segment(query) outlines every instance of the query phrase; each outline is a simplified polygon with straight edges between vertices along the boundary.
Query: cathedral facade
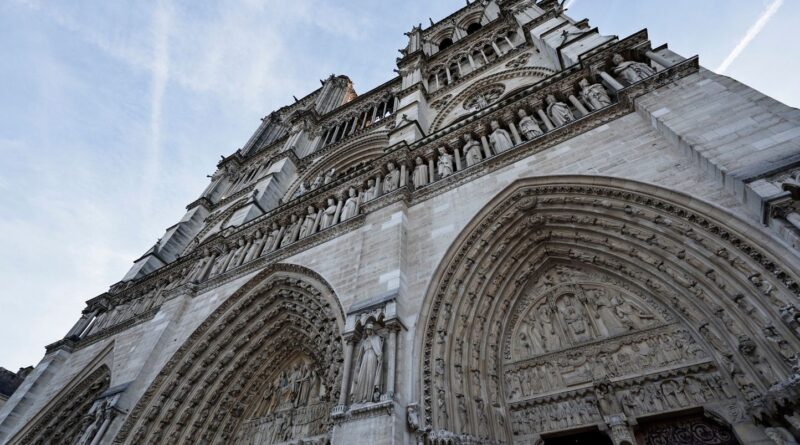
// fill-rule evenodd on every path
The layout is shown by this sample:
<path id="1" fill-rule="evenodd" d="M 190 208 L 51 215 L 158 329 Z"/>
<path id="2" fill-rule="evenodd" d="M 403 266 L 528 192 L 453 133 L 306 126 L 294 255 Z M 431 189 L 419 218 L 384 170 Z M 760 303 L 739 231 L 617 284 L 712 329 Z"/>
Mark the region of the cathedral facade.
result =
<path id="1" fill-rule="evenodd" d="M 185 214 L 109 291 L 90 299 L 65 337 L 47 346 L 45 356 L 0 409 L 0 442 L 14 444 L 528 444 L 791 444 L 800 436 L 800 184 L 800 113 L 740 83 L 702 68 L 697 57 L 685 57 L 649 42 L 646 30 L 624 38 L 603 35 L 585 20 L 575 21 L 553 0 L 479 0 L 426 27 L 414 26 L 397 62 L 397 76 L 369 92 L 357 95 L 348 77 L 331 75 L 316 91 L 266 116 L 245 146 L 220 161 L 210 183 Z"/>

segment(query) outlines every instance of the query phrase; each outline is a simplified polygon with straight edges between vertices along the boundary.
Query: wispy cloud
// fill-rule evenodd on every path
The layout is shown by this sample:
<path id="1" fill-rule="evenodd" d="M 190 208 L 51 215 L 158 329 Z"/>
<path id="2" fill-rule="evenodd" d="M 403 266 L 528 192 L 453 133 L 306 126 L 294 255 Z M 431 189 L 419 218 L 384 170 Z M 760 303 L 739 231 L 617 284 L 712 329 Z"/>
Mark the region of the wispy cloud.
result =
<path id="1" fill-rule="evenodd" d="M 716 70 L 718 73 L 723 74 L 740 55 L 758 35 L 781 6 L 784 0 L 773 0 L 741 39 L 731 52 L 719 66 Z"/>

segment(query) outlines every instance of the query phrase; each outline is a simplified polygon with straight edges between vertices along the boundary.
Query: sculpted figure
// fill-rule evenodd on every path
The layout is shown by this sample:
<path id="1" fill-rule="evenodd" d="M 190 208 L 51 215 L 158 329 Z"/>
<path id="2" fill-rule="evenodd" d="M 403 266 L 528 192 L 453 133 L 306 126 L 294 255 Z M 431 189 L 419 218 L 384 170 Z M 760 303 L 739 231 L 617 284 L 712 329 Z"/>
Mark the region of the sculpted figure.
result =
<path id="1" fill-rule="evenodd" d="M 629 84 L 632 84 L 642 80 L 655 74 L 655 70 L 646 64 L 633 61 L 627 61 L 619 54 L 615 54 L 611 60 L 615 64 L 614 73 L 624 80 Z"/>
<path id="2" fill-rule="evenodd" d="M 365 328 L 364 335 L 359 347 L 359 358 L 357 365 L 354 369 L 354 377 L 351 392 L 351 399 L 353 403 L 364 403 L 373 401 L 373 396 L 376 390 L 380 391 L 382 371 L 382 351 L 383 341 L 381 337 L 374 333 L 374 329 L 372 324 L 368 324 Z"/>
<path id="3" fill-rule="evenodd" d="M 307 207 L 307 213 L 301 225 L 299 233 L 299 238 L 301 239 L 306 237 L 312 234 L 316 220 L 316 209 L 312 206 Z"/>
<path id="4" fill-rule="evenodd" d="M 400 177 L 400 173 L 396 166 L 393 162 L 389 162 L 387 165 L 388 172 L 384 179 L 383 188 L 383 193 L 388 193 L 395 190 L 399 187 Z"/>
<path id="5" fill-rule="evenodd" d="M 565 306 L 559 309 L 563 318 L 576 340 L 580 341 L 588 339 L 588 334 L 589 334 L 583 312 L 581 308 L 577 306 L 571 298 L 567 298 L 565 301 Z"/>
<path id="6" fill-rule="evenodd" d="M 606 292 L 601 289 L 592 289 L 590 290 L 586 290 L 586 293 L 594 304 L 595 310 L 603 325 L 606 329 L 609 336 L 626 332 L 627 328 L 623 325 L 614 310 L 614 308 Z"/>
<path id="7" fill-rule="evenodd" d="M 598 110 L 612 104 L 611 100 L 605 88 L 600 83 L 590 84 L 588 80 L 584 78 L 579 81 L 579 85 L 581 89 L 580 95 L 589 106 L 594 110 Z"/>
<path id="8" fill-rule="evenodd" d="M 428 168 L 421 157 L 417 156 L 415 159 L 415 166 L 412 177 L 415 188 L 419 188 L 427 185 L 428 181 Z"/>
<path id="9" fill-rule="evenodd" d="M 325 175 L 324 182 L 324 184 L 328 184 L 334 180 L 336 175 L 335 171 L 336 170 L 332 168 L 332 169 L 328 171 Z"/>
<path id="10" fill-rule="evenodd" d="M 453 155 L 448 154 L 444 146 L 438 148 L 439 156 L 437 162 L 437 172 L 440 178 L 447 177 L 453 173 Z"/>
<path id="11" fill-rule="evenodd" d="M 348 197 L 343 207 L 341 215 L 341 221 L 345 221 L 350 218 L 354 216 L 358 213 L 358 205 L 359 203 L 355 188 L 351 187 L 348 191 Z"/>
<path id="12" fill-rule="evenodd" d="M 322 185 L 323 185 L 323 177 L 319 175 L 314 179 L 314 180 L 311 185 L 311 190 L 314 190 L 318 188 Z"/>
<path id="13" fill-rule="evenodd" d="M 327 206 L 324 211 L 321 218 L 320 228 L 325 229 L 332 226 L 335 222 L 336 211 L 337 209 L 337 204 L 333 198 L 327 198 Z"/>
<path id="14" fill-rule="evenodd" d="M 377 197 L 377 188 L 375 184 L 375 179 L 368 179 L 367 183 L 367 187 L 364 191 L 362 195 L 363 199 L 363 202 L 367 202 Z"/>
<path id="15" fill-rule="evenodd" d="M 526 140 L 530 140 L 543 134 L 543 132 L 537 122 L 533 117 L 527 115 L 526 111 L 523 109 L 518 110 L 518 114 L 521 119 L 519 122 L 519 129 L 523 136 Z"/>
<path id="16" fill-rule="evenodd" d="M 547 109 L 547 114 L 556 126 L 561 126 L 575 120 L 574 116 L 570 108 L 564 103 L 557 100 L 554 95 L 550 94 L 546 97 Z"/>
<path id="17" fill-rule="evenodd" d="M 611 303 L 615 313 L 619 319 L 629 330 L 644 328 L 653 318 L 651 315 L 643 313 L 634 308 L 628 301 L 618 295 L 614 295 L 611 299 Z"/>
<path id="18" fill-rule="evenodd" d="M 298 197 L 301 196 L 307 192 L 309 187 L 307 181 L 302 181 L 301 184 L 295 192 L 292 197 L 293 199 Z"/>
<path id="19" fill-rule="evenodd" d="M 437 427 L 440 429 L 447 429 L 448 425 L 448 415 L 447 411 L 445 390 L 441 387 L 437 387 Z"/>
<path id="20" fill-rule="evenodd" d="M 280 233 L 280 229 L 277 222 L 273 222 L 272 225 L 271 230 L 264 245 L 263 249 L 263 253 L 267 253 L 275 250 L 276 246 L 276 242 Z"/>
<path id="21" fill-rule="evenodd" d="M 514 145 L 511 136 L 507 130 L 500 128 L 499 121 L 493 120 L 490 124 L 493 131 L 489 137 L 490 142 L 494 150 L 498 154 L 513 147 Z"/>
<path id="22" fill-rule="evenodd" d="M 280 248 L 285 247 L 292 243 L 296 240 L 299 233 L 300 227 L 300 223 L 296 214 L 290 216 L 290 221 L 286 229 L 282 241 L 281 239 Z"/>
<path id="23" fill-rule="evenodd" d="M 542 335 L 543 342 L 546 350 L 551 350 L 561 347 L 561 342 L 559 337 L 556 333 L 553 324 L 552 316 L 550 308 L 546 304 L 539 307 L 537 311 L 540 325 L 540 331 Z"/>
<path id="24" fill-rule="evenodd" d="M 481 145 L 478 141 L 474 140 L 471 134 L 465 134 L 463 137 L 465 144 L 463 148 L 463 151 L 465 155 L 467 167 L 474 165 L 482 161 L 483 157 L 481 150 Z"/>

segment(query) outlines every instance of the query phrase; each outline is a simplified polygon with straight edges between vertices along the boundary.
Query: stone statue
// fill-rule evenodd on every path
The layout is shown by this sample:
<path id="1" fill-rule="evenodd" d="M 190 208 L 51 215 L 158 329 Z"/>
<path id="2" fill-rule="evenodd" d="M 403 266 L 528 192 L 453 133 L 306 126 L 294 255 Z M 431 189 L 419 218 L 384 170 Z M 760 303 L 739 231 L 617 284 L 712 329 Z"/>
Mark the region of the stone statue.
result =
<path id="1" fill-rule="evenodd" d="M 393 162 L 389 162 L 387 165 L 388 172 L 384 179 L 383 188 L 383 193 L 388 193 L 395 190 L 399 188 L 400 178 L 400 173 L 396 166 Z"/>
<path id="2" fill-rule="evenodd" d="M 584 312 L 581 307 L 575 304 L 572 298 L 565 298 L 565 306 L 558 308 L 566 324 L 576 340 L 581 341 L 588 340 L 589 334 Z"/>
<path id="3" fill-rule="evenodd" d="M 481 144 L 477 141 L 473 139 L 472 135 L 468 133 L 463 136 L 465 143 L 463 150 L 466 160 L 467 167 L 477 164 L 482 161 L 483 157 L 481 150 Z"/>
<path id="4" fill-rule="evenodd" d="M 651 320 L 654 318 L 650 315 L 642 312 L 635 308 L 626 300 L 620 296 L 614 295 L 610 302 L 614 310 L 614 312 L 622 323 L 630 330 L 643 328 L 648 324 L 650 324 L 644 320 Z"/>
<path id="5" fill-rule="evenodd" d="M 285 247 L 292 243 L 296 240 L 299 233 L 300 227 L 300 223 L 296 214 L 292 214 L 290 218 L 289 224 L 287 226 L 280 244 L 281 248 Z"/>
<path id="6" fill-rule="evenodd" d="M 300 185 L 293 195 L 292 197 L 293 199 L 298 197 L 301 196 L 307 192 L 309 187 L 307 181 L 302 181 Z"/>
<path id="7" fill-rule="evenodd" d="M 341 215 L 341 221 L 345 221 L 356 215 L 358 211 L 359 200 L 356 191 L 353 187 L 350 187 L 348 191 L 348 197 L 343 207 Z"/>
<path id="8" fill-rule="evenodd" d="M 271 230 L 264 245 L 262 253 L 267 253 L 273 251 L 277 247 L 276 242 L 280 232 L 280 229 L 277 222 L 273 222 L 272 225 Z"/>
<path id="9" fill-rule="evenodd" d="M 604 416 L 609 416 L 615 414 L 621 413 L 622 409 L 612 389 L 610 384 L 606 382 L 602 382 L 595 385 L 595 394 L 601 414 Z"/>
<path id="10" fill-rule="evenodd" d="M 375 333 L 372 323 L 366 325 L 364 332 L 364 336 L 360 343 L 358 354 L 357 366 L 354 369 L 354 377 L 351 392 L 351 399 L 352 403 L 365 403 L 374 401 L 373 396 L 376 389 L 380 391 L 382 372 L 383 351 L 382 353 L 383 339 Z"/>
<path id="11" fill-rule="evenodd" d="M 612 336 L 626 332 L 628 329 L 624 326 L 615 312 L 607 293 L 601 289 L 589 289 L 585 291 L 590 300 L 593 304 L 597 315 L 607 331 L 606 335 Z"/>
<path id="12" fill-rule="evenodd" d="M 534 118 L 528 115 L 524 109 L 518 110 L 518 114 L 521 119 L 518 126 L 523 136 L 526 140 L 530 140 L 535 138 L 543 134 L 543 132 L 538 124 Z"/>
<path id="13" fill-rule="evenodd" d="M 440 178 L 444 178 L 452 174 L 454 170 L 453 165 L 453 156 L 447 153 L 446 148 L 443 146 L 438 148 L 439 156 L 437 162 L 437 172 Z"/>
<path id="14" fill-rule="evenodd" d="M 324 184 L 328 184 L 332 182 L 335 180 L 336 174 L 335 169 L 332 168 L 332 169 L 328 171 L 325 175 L 324 180 Z"/>
<path id="15" fill-rule="evenodd" d="M 367 202 L 377 197 L 377 188 L 375 184 L 375 179 L 370 178 L 367 182 L 367 186 L 362 195 L 363 202 Z"/>
<path id="16" fill-rule="evenodd" d="M 496 154 L 498 154 L 513 147 L 514 145 L 511 136 L 507 130 L 500 128 L 499 121 L 493 120 L 490 124 L 493 131 L 489 136 L 490 142 Z"/>
<path id="17" fill-rule="evenodd" d="M 615 64 L 614 73 L 624 80 L 629 84 L 632 84 L 642 80 L 655 74 L 655 70 L 646 64 L 639 62 L 631 61 L 627 61 L 619 54 L 614 54 L 612 61 Z"/>
<path id="18" fill-rule="evenodd" d="M 307 207 L 307 213 L 301 225 L 299 233 L 299 239 L 302 239 L 312 234 L 316 220 L 316 209 L 312 206 Z"/>
<path id="19" fill-rule="evenodd" d="M 581 88 L 580 96 L 591 108 L 593 110 L 598 110 L 612 104 L 611 100 L 605 88 L 600 83 L 590 84 L 588 80 L 584 78 L 579 81 L 579 85 Z"/>
<path id="20" fill-rule="evenodd" d="M 322 215 L 320 225 L 320 229 L 325 229 L 332 226 L 335 222 L 336 211 L 337 209 L 337 204 L 333 198 L 327 198 L 327 206 L 324 211 Z"/>
<path id="21" fill-rule="evenodd" d="M 314 180 L 311 185 L 311 190 L 315 190 L 321 186 L 323 185 L 323 177 L 319 174 Z"/>
<path id="22" fill-rule="evenodd" d="M 554 95 L 550 94 L 546 96 L 547 108 L 547 114 L 556 126 L 561 126 L 566 124 L 575 120 L 575 118 L 570 108 L 564 103 L 557 100 Z"/>
<path id="23" fill-rule="evenodd" d="M 560 337 L 556 333 L 553 324 L 551 309 L 546 305 L 541 305 L 537 311 L 543 343 L 546 350 L 552 350 L 560 347 L 561 345 Z"/>
<path id="24" fill-rule="evenodd" d="M 428 168 L 421 157 L 417 156 L 415 159 L 415 166 L 412 179 L 414 184 L 415 188 L 419 188 L 425 186 L 428 182 Z"/>
<path id="25" fill-rule="evenodd" d="M 446 401 L 446 394 L 445 389 L 441 387 L 436 387 L 437 393 L 437 416 L 436 418 L 437 422 L 436 426 L 440 429 L 448 429 L 448 417 Z"/>

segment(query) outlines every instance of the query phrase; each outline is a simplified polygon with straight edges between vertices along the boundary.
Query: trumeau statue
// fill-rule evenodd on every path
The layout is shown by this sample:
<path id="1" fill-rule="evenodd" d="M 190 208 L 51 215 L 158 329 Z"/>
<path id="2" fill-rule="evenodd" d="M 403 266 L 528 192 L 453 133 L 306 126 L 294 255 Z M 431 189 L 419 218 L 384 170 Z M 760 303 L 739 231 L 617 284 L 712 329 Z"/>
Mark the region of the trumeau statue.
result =
<path id="1" fill-rule="evenodd" d="M 483 157 L 481 151 L 481 144 L 473 138 L 471 134 L 468 133 L 463 136 L 465 143 L 463 150 L 466 160 L 467 167 L 477 164 L 482 161 Z"/>
<path id="2" fill-rule="evenodd" d="M 428 181 L 428 168 L 421 157 L 417 156 L 415 160 L 415 166 L 412 177 L 415 188 L 419 188 L 427 185 Z"/>
<path id="3" fill-rule="evenodd" d="M 605 88 L 600 83 L 591 84 L 586 78 L 579 80 L 579 85 L 581 88 L 580 95 L 583 100 L 590 106 L 592 110 L 598 110 L 612 104 L 611 100 Z"/>
<path id="4" fill-rule="evenodd" d="M 612 61 L 615 65 L 614 72 L 616 74 L 630 84 L 632 84 L 642 80 L 655 74 L 655 70 L 646 64 L 639 62 L 631 61 L 627 61 L 619 54 L 615 54 L 612 59 Z"/>
<path id="5" fill-rule="evenodd" d="M 363 202 L 367 202 L 377 197 L 377 188 L 375 184 L 375 179 L 371 178 L 367 180 L 367 186 L 362 195 Z"/>
<path id="6" fill-rule="evenodd" d="M 358 212 L 359 199 L 354 188 L 350 187 L 348 191 L 348 197 L 343 206 L 341 216 L 341 221 L 345 221 L 356 215 Z"/>
<path id="7" fill-rule="evenodd" d="M 351 403 L 366 403 L 376 401 L 373 396 L 376 392 L 380 393 L 381 383 L 382 383 L 383 339 L 374 332 L 374 327 L 371 323 L 366 325 L 363 338 L 360 342 L 357 357 L 356 366 L 354 369 L 351 393 Z"/>
<path id="8" fill-rule="evenodd" d="M 312 206 L 307 207 L 307 213 L 302 223 L 299 233 L 299 238 L 301 239 L 306 237 L 312 234 L 316 220 L 316 209 Z"/>
<path id="9" fill-rule="evenodd" d="M 448 154 L 445 147 L 443 146 L 438 148 L 439 154 L 437 164 L 437 171 L 439 178 L 443 178 L 448 176 L 453 173 L 453 159 L 452 155 Z"/>
<path id="10" fill-rule="evenodd" d="M 507 130 L 500 128 L 499 121 L 493 120 L 490 124 L 493 131 L 489 136 L 489 139 L 493 149 L 498 154 L 513 147 L 514 145 L 511 136 Z"/>
<path id="11" fill-rule="evenodd" d="M 569 107 L 564 103 L 557 100 L 554 95 L 551 94 L 546 97 L 547 107 L 547 114 L 556 126 L 561 126 L 567 123 L 574 121 L 575 119 L 573 114 Z"/>
<path id="12" fill-rule="evenodd" d="M 387 165 L 388 172 L 384 179 L 383 188 L 383 192 L 386 193 L 393 191 L 399 188 L 400 178 L 400 173 L 396 166 L 393 162 L 389 162 Z"/>
<path id="13" fill-rule="evenodd" d="M 526 140 L 530 140 L 542 135 L 543 132 L 538 124 L 534 118 L 528 115 L 524 109 L 517 110 L 520 118 L 519 127 L 520 131 Z"/>
<path id="14" fill-rule="evenodd" d="M 334 224 L 335 216 L 337 208 L 337 204 L 333 198 L 327 198 L 327 206 L 324 211 L 322 215 L 320 226 L 321 229 L 325 229 L 332 226 Z"/>

